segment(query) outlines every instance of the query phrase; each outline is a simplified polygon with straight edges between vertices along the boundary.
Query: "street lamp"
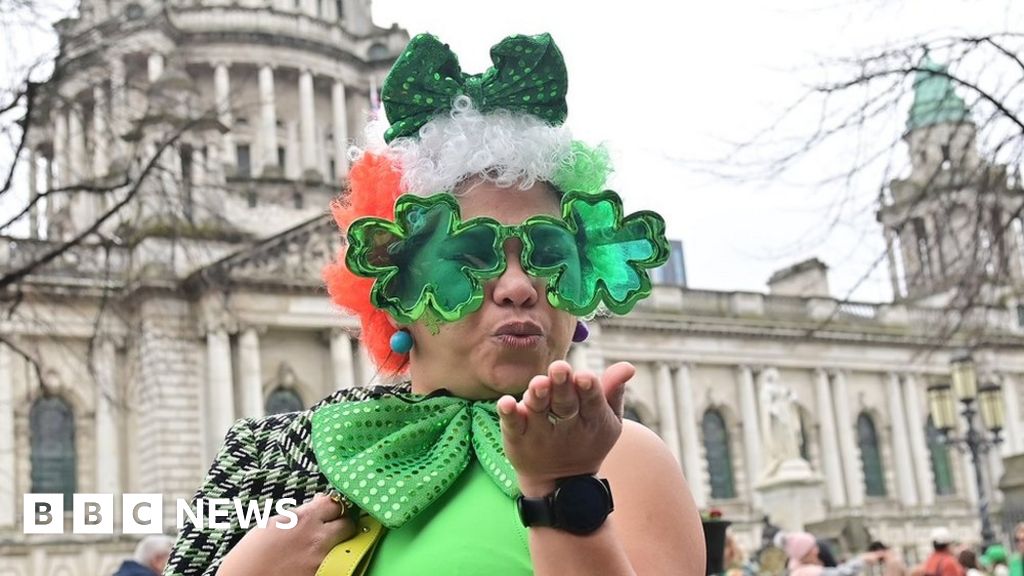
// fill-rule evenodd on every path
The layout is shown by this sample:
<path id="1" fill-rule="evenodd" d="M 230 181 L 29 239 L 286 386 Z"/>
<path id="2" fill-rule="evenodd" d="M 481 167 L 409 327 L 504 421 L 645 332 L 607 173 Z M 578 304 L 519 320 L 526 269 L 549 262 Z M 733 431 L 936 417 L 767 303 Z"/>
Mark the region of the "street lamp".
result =
<path id="1" fill-rule="evenodd" d="M 970 451 L 975 472 L 978 489 L 978 504 L 982 527 L 981 532 L 982 541 L 985 547 L 995 543 L 995 536 L 989 516 L 989 498 L 983 472 L 983 456 L 1002 441 L 1001 432 L 1004 422 L 1004 409 L 1000 385 L 988 382 L 978 386 L 976 369 L 972 356 L 967 352 L 962 352 L 951 360 L 952 385 L 945 383 L 929 386 L 928 391 L 930 414 L 944 444 L 956 446 L 960 451 Z M 961 438 L 950 434 L 956 426 L 956 409 L 954 395 L 962 405 L 960 413 L 966 423 L 966 433 Z M 975 425 L 975 415 L 980 411 L 983 429 Z"/>

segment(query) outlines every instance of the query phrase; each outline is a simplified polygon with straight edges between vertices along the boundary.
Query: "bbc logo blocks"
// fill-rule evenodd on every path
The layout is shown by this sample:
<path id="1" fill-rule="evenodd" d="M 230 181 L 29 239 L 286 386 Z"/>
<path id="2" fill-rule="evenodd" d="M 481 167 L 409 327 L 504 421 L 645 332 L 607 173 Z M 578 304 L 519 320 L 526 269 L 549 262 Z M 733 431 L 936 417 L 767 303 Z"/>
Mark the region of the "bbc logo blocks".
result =
<path id="1" fill-rule="evenodd" d="M 74 494 L 72 506 L 72 532 L 76 534 L 114 534 L 115 508 L 113 494 Z M 28 534 L 65 534 L 64 494 L 25 494 L 23 498 L 23 533 Z M 124 494 L 121 499 L 122 534 L 158 534 L 163 532 L 163 510 L 161 494 Z"/>

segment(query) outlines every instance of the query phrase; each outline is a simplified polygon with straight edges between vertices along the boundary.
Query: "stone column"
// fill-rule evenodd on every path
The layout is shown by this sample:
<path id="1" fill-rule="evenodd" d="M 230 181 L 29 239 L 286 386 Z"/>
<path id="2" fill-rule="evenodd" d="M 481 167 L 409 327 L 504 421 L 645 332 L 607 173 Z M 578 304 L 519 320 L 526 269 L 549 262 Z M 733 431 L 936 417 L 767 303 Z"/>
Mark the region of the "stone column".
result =
<path id="1" fill-rule="evenodd" d="M 828 372 L 819 368 L 816 372 L 816 401 L 820 428 L 821 452 L 822 462 L 825 474 L 828 499 L 832 508 L 840 508 L 847 506 L 847 501 L 840 458 L 839 444 L 837 439 L 830 382 Z"/>
<path id="2" fill-rule="evenodd" d="M 656 367 L 656 398 L 659 417 L 659 428 L 661 437 L 676 460 L 682 463 L 679 441 L 680 437 L 676 416 L 676 404 L 672 388 L 673 384 L 670 365 L 663 363 L 658 363 Z M 693 470 L 687 470 L 683 467 L 691 484 L 696 483 L 697 479 L 691 476 Z"/>
<path id="3" fill-rule="evenodd" d="M 921 409 L 922 403 L 916 378 L 911 374 L 905 374 L 904 379 L 904 406 L 907 417 L 907 426 L 911 452 L 915 470 L 914 476 L 916 480 L 920 504 L 925 507 L 933 506 L 935 497 L 932 476 L 930 456 L 925 437 L 926 421 Z"/>
<path id="4" fill-rule="evenodd" d="M 69 130 L 67 113 L 63 109 L 59 108 L 54 111 L 54 130 L 53 155 L 56 166 L 55 174 L 56 178 L 56 186 L 65 187 L 69 181 L 70 164 L 68 150 L 68 134 Z M 50 204 L 57 198 L 50 197 Z"/>
<path id="5" fill-rule="evenodd" d="M 93 87 L 94 106 L 93 111 L 93 157 L 92 172 L 95 177 L 99 178 L 105 176 L 109 170 L 108 143 L 109 145 L 107 95 L 102 85 Z"/>
<path id="6" fill-rule="evenodd" d="M 341 80 L 335 79 L 332 86 L 333 136 L 335 167 L 335 177 L 339 182 L 347 175 L 348 169 L 347 144 L 348 138 L 345 87 Z"/>
<path id="7" fill-rule="evenodd" d="M 273 69 L 270 65 L 264 65 L 260 67 L 258 75 L 259 93 L 260 121 L 259 131 L 260 139 L 260 165 L 262 169 L 262 173 L 275 172 L 279 167 L 277 155 L 277 124 L 275 97 Z"/>
<path id="8" fill-rule="evenodd" d="M 952 456 L 952 460 L 959 460 L 961 469 L 960 474 L 964 481 L 965 495 L 968 501 L 973 506 L 977 506 L 979 499 L 978 486 L 976 478 L 974 465 L 970 453 L 967 451 L 962 452 L 953 448 L 950 452 Z M 958 433 L 961 437 L 965 432 L 962 422 L 962 418 L 958 416 L 957 419 L 959 428 Z M 983 472 L 987 478 L 987 470 L 983 469 Z M 984 466 L 984 458 L 982 458 L 982 465 Z M 958 405 L 957 410 L 961 408 Z"/>
<path id="9" fill-rule="evenodd" d="M 1005 428 L 1004 432 L 1006 439 L 1004 443 L 1008 454 L 1016 454 L 1024 452 L 1024 432 L 1022 428 L 1018 386 L 1019 382 L 1015 376 L 1007 373 L 1002 375 L 1002 391 L 1005 408 Z"/>
<path id="10" fill-rule="evenodd" d="M 16 486 L 16 469 L 14 399 L 12 362 L 9 347 L 0 343 L 0 527 L 13 529 L 16 525 L 21 503 L 18 500 Z"/>
<path id="11" fill-rule="evenodd" d="M 927 235 L 926 245 L 928 250 L 931 271 L 934 278 L 940 278 L 945 272 L 945 266 L 943 261 L 940 247 L 941 245 L 941 239 L 938 233 L 935 219 L 930 217 L 924 217 L 925 230 Z"/>
<path id="12" fill-rule="evenodd" d="M 682 364 L 676 370 L 673 384 L 676 391 L 676 411 L 680 414 L 681 424 L 682 456 L 691 491 L 698 506 L 702 508 L 707 505 L 707 494 L 704 482 L 704 470 L 701 445 L 698 433 L 697 416 L 695 410 L 696 406 L 690 374 L 690 365 Z"/>
<path id="13" fill-rule="evenodd" d="M 230 337 L 224 326 L 214 326 L 207 333 L 207 389 L 206 394 L 207 414 L 207 444 L 209 460 L 215 455 L 225 435 L 235 420 L 233 382 Z"/>
<path id="14" fill-rule="evenodd" d="M 895 373 L 889 373 L 887 382 L 888 406 L 891 426 L 895 473 L 897 487 L 900 503 L 905 506 L 916 506 L 918 502 L 908 437 L 907 426 L 899 375 Z"/>
<path id="15" fill-rule="evenodd" d="M 70 180 L 66 185 L 72 182 L 78 183 L 86 178 L 86 155 L 85 136 L 83 122 L 83 114 L 80 105 L 73 103 L 68 115 L 68 132 L 70 168 L 69 172 Z"/>
<path id="16" fill-rule="evenodd" d="M 302 5 L 303 13 L 315 19 L 318 15 L 318 0 L 302 0 Z"/>
<path id="17" fill-rule="evenodd" d="M 128 132 L 130 113 L 127 94 L 127 76 L 124 61 L 121 56 L 115 56 L 108 61 L 111 84 L 110 98 L 111 102 L 111 129 L 117 155 L 123 157 L 124 153 L 124 147 L 121 137 Z"/>
<path id="18" fill-rule="evenodd" d="M 897 261 L 895 250 L 895 243 L 897 239 L 896 233 L 889 227 L 885 227 L 884 232 L 886 244 L 886 252 L 889 268 L 889 272 L 892 290 L 895 299 L 902 296 L 900 285 Z"/>
<path id="19" fill-rule="evenodd" d="M 53 239 L 52 233 L 55 233 L 53 224 L 57 214 L 55 200 L 51 195 L 46 204 L 46 222 L 43 233 L 47 239 Z M 53 190 L 56 185 L 55 181 L 57 168 L 52 154 L 49 158 L 46 158 L 45 189 L 49 191 Z"/>
<path id="20" fill-rule="evenodd" d="M 156 51 L 148 56 L 147 67 L 148 79 L 150 83 L 154 83 L 162 76 L 164 68 L 164 56 Z"/>
<path id="21" fill-rule="evenodd" d="M 298 87 L 299 95 L 301 146 L 301 164 L 303 177 L 319 176 L 319 163 L 317 159 L 318 148 L 316 144 L 315 131 L 316 124 L 314 98 L 314 80 L 310 69 L 301 69 L 299 76 L 299 83 Z"/>
<path id="22" fill-rule="evenodd" d="M 296 180 L 300 178 L 303 174 L 300 157 L 299 127 L 297 123 L 289 120 L 286 124 L 286 129 L 287 147 L 285 157 L 285 166 L 282 168 L 286 178 Z"/>
<path id="23" fill-rule="evenodd" d="M 574 370 L 589 370 L 590 368 L 589 362 L 590 362 L 588 350 L 584 343 L 573 343 L 570 348 L 567 359 Z"/>
<path id="24" fill-rule="evenodd" d="M 266 414 L 263 390 L 259 336 L 259 329 L 250 326 L 242 329 L 238 339 L 238 354 L 240 407 L 242 412 L 241 417 L 260 417 Z"/>
<path id="25" fill-rule="evenodd" d="M 366 386 L 377 383 L 374 381 L 376 374 L 376 368 L 367 350 L 361 341 L 357 341 L 358 357 L 358 368 L 359 380 L 356 385 L 359 386 Z"/>
<path id="26" fill-rule="evenodd" d="M 863 476 L 859 450 L 854 439 L 854 429 L 849 412 L 851 404 L 849 399 L 845 375 L 841 370 L 834 373 L 834 389 L 833 404 L 837 427 L 837 435 L 840 447 L 847 491 L 847 500 L 850 507 L 857 508 L 862 507 L 864 503 L 864 493 Z"/>
<path id="27" fill-rule="evenodd" d="M 30 207 L 28 216 L 29 230 L 29 238 L 39 238 L 39 211 L 38 198 L 39 194 L 38 183 L 38 168 L 39 156 L 35 149 L 30 148 L 27 152 L 28 170 L 28 192 Z"/>
<path id="28" fill-rule="evenodd" d="M 352 340 L 346 331 L 339 329 L 332 329 L 330 336 L 330 349 L 334 386 L 335 390 L 347 389 L 354 386 L 353 360 Z"/>
<path id="29" fill-rule="evenodd" d="M 762 470 L 761 456 L 762 446 L 754 380 L 752 369 L 747 366 L 738 366 L 739 396 L 744 445 L 744 458 L 746 466 L 748 489 L 753 504 L 759 500 L 759 495 L 756 488 L 761 476 Z"/>
<path id="30" fill-rule="evenodd" d="M 231 167 L 233 173 L 237 164 L 236 151 L 232 132 L 233 118 L 230 99 L 230 78 L 228 64 L 220 62 L 215 64 L 214 74 L 215 94 L 219 122 L 229 129 L 221 137 L 221 161 Z"/>
<path id="31" fill-rule="evenodd" d="M 120 479 L 121 466 L 120 461 L 122 452 L 119 440 L 120 420 L 120 396 L 116 376 L 117 359 L 115 342 L 107 337 L 100 337 L 94 353 L 95 395 L 95 433 L 96 449 L 95 453 L 96 479 L 96 492 L 118 494 L 122 491 Z"/>

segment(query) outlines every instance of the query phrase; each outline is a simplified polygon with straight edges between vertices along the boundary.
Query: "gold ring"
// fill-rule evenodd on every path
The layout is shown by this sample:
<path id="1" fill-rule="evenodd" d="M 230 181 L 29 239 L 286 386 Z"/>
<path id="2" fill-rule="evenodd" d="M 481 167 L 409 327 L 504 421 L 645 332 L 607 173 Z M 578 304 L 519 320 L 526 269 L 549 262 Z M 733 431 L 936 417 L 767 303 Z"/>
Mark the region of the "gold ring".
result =
<path id="1" fill-rule="evenodd" d="M 576 417 L 580 413 L 578 408 L 573 414 L 566 416 L 561 416 L 556 413 L 552 410 L 547 411 L 547 419 L 552 425 L 556 425 L 560 422 L 568 421 Z"/>
<path id="2" fill-rule="evenodd" d="M 341 507 L 340 516 L 345 516 L 348 511 L 350 506 L 347 498 L 339 492 L 331 490 L 328 495 L 330 499 Z"/>

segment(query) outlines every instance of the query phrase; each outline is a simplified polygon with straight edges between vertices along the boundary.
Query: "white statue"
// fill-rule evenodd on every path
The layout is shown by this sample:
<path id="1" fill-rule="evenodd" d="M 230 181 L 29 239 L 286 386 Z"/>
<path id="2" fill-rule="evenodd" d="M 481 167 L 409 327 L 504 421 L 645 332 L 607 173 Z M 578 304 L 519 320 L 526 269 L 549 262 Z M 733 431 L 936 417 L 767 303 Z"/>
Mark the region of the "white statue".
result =
<path id="1" fill-rule="evenodd" d="M 797 395 L 789 388 L 779 382 L 777 370 L 769 369 L 762 375 L 760 390 L 762 437 L 766 455 L 765 468 L 769 475 L 783 462 L 788 460 L 801 459 L 800 448 L 801 426 L 797 403 Z"/>

